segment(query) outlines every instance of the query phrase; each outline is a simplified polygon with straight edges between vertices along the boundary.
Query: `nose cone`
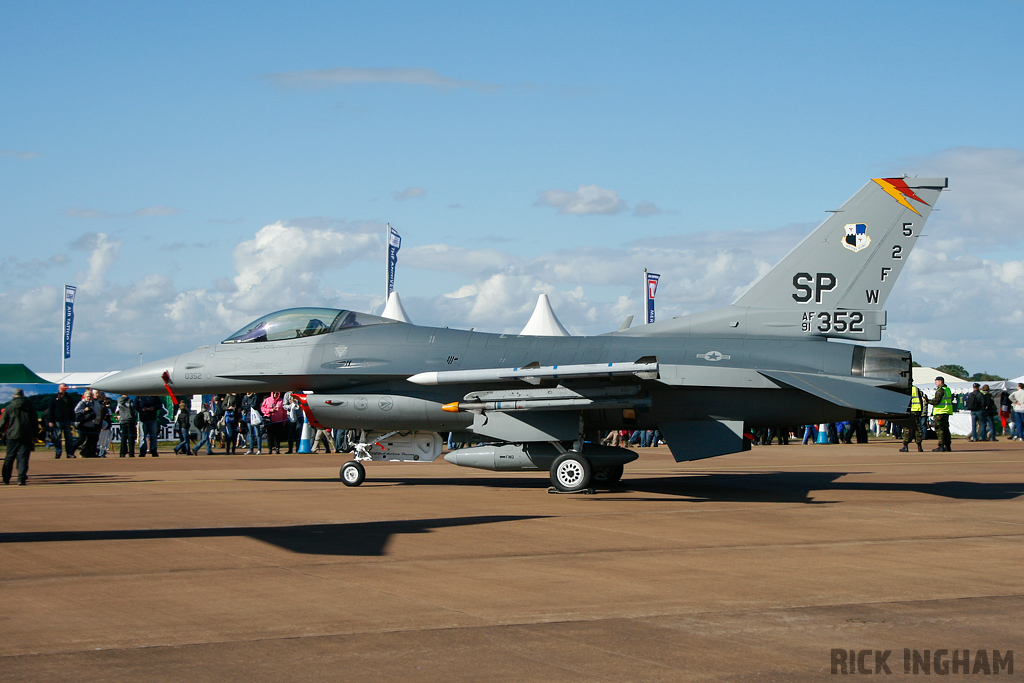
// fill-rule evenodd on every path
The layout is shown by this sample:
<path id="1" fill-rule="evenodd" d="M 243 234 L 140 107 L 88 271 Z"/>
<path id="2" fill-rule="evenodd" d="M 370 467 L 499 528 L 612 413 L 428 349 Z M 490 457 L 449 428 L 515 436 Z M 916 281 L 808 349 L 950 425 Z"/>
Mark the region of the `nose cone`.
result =
<path id="1" fill-rule="evenodd" d="M 460 465 L 457 451 L 451 451 L 445 455 L 444 459 L 451 464 Z"/>
<path id="2" fill-rule="evenodd" d="M 160 395 L 166 392 L 162 376 L 165 371 L 172 372 L 176 358 L 170 358 L 143 365 L 111 375 L 93 384 L 93 388 L 109 393 L 135 395 Z"/>

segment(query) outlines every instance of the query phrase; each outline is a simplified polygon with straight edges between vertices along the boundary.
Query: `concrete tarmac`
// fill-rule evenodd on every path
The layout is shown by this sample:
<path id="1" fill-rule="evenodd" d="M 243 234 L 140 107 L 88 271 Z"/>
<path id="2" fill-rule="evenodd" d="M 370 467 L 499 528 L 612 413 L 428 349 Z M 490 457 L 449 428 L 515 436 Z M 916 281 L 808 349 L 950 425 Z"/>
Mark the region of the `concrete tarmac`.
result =
<path id="1" fill-rule="evenodd" d="M 904 672 L 904 648 L 935 664 L 936 650 L 1015 651 L 1014 674 L 1002 669 L 998 679 L 1021 679 L 1024 671 L 1024 443 L 955 444 L 953 453 L 899 453 L 897 443 L 884 438 L 865 445 L 775 445 L 704 461 L 675 464 L 665 448 L 643 449 L 618 489 L 589 495 L 549 495 L 544 474 L 467 471 L 440 460 L 431 464 L 370 463 L 365 485 L 348 489 L 336 478 L 345 455 L 215 456 L 56 461 L 48 451 L 34 453 L 28 487 L 0 486 L 0 681 L 246 681 L 819 681 L 830 677 L 834 650 L 872 651 L 860 664 L 890 679 L 919 678 Z"/>

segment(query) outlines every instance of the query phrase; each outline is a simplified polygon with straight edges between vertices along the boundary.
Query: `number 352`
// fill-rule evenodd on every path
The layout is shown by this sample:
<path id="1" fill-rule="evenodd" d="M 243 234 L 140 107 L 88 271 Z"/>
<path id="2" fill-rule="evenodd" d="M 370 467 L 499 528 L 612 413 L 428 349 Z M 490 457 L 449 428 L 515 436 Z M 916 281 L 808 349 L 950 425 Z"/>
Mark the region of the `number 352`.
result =
<path id="1" fill-rule="evenodd" d="M 858 311 L 839 311 L 831 312 L 824 311 L 804 317 L 802 324 L 802 330 L 806 332 L 815 331 L 821 333 L 864 333 L 863 325 L 864 317 L 863 313 Z"/>

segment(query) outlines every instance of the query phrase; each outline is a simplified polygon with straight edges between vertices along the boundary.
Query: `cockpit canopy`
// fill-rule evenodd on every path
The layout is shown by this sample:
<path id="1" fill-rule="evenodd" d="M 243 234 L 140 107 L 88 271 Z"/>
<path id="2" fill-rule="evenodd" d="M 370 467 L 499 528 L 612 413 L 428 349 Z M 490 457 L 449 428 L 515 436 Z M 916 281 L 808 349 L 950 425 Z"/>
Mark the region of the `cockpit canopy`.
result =
<path id="1" fill-rule="evenodd" d="M 394 321 L 367 314 L 346 310 L 322 308 L 291 308 L 269 314 L 250 323 L 226 339 L 222 343 L 269 342 L 302 338 L 320 335 L 346 328 L 390 323 Z"/>

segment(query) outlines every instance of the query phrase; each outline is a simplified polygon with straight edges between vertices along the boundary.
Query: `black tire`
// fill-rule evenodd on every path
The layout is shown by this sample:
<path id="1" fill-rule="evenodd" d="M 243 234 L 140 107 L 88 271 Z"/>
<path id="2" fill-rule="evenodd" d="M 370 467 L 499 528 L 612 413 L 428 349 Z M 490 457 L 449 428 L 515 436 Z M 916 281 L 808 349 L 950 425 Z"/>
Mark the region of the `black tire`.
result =
<path id="1" fill-rule="evenodd" d="M 346 486 L 353 487 L 361 485 L 365 479 L 365 470 L 361 463 L 354 461 L 349 461 L 343 465 L 340 471 L 340 476 L 341 480 Z"/>
<path id="2" fill-rule="evenodd" d="M 620 464 L 594 469 L 592 480 L 595 485 L 610 486 L 616 485 L 621 479 L 624 472 L 624 466 Z"/>
<path id="3" fill-rule="evenodd" d="M 558 457 L 552 464 L 550 470 L 550 479 L 553 486 L 558 490 L 564 492 L 576 492 L 589 488 L 593 472 L 591 464 L 586 457 L 575 451 L 570 451 Z"/>

